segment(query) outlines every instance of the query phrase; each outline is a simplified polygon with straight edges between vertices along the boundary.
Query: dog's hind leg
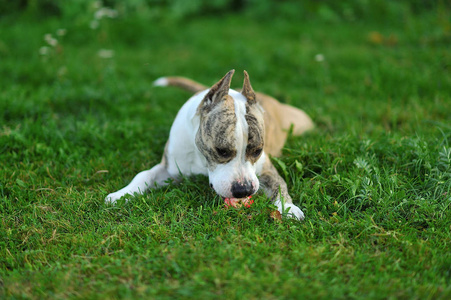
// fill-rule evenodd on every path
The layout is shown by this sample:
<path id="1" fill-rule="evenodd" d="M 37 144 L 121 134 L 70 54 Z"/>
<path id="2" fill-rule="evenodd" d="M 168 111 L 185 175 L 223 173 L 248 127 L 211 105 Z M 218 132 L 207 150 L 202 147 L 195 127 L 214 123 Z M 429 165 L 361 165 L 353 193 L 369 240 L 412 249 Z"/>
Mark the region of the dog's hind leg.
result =
<path id="1" fill-rule="evenodd" d="M 292 203 L 292 199 L 288 192 L 287 184 L 283 179 L 278 173 L 276 169 L 271 162 L 268 156 L 267 156 L 261 173 L 259 179 L 263 190 L 266 194 L 273 202 L 277 207 L 279 212 L 283 213 L 287 213 L 291 217 L 296 218 L 300 220 L 304 220 L 304 214 L 300 208 L 296 206 Z"/>
<path id="2" fill-rule="evenodd" d="M 142 194 L 151 188 L 156 188 L 154 187 L 166 185 L 166 180 L 171 177 L 163 163 L 159 163 L 149 170 L 143 171 L 137 174 L 129 184 L 125 187 L 113 193 L 111 193 L 105 198 L 105 202 L 115 203 L 118 200 L 123 196 L 128 194 L 132 195 L 136 193 Z"/>

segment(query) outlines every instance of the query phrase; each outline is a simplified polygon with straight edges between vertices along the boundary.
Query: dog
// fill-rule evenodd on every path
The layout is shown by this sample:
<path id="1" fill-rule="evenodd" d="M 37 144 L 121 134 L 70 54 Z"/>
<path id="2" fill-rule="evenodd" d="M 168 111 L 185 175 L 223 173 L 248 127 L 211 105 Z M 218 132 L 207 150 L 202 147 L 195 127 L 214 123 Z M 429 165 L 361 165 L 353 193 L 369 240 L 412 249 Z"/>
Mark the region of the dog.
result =
<path id="1" fill-rule="evenodd" d="M 176 86 L 195 93 L 180 109 L 172 125 L 161 162 L 149 170 L 139 172 L 127 186 L 107 196 L 105 201 L 114 203 L 126 194 L 143 193 L 150 188 L 166 185 L 169 178 L 177 180 L 183 175 L 202 174 L 208 176 L 210 185 L 219 196 L 231 199 L 248 197 L 254 194 L 261 188 L 281 213 L 300 220 L 304 220 L 304 214 L 300 208 L 294 205 L 288 192 L 287 185 L 271 162 L 269 155 L 276 156 L 280 155 L 289 131 L 292 130 L 293 135 L 300 135 L 314 126 L 310 117 L 302 110 L 279 102 L 271 97 L 254 91 L 251 85 L 248 73 L 244 70 L 244 83 L 241 91 L 230 89 L 230 83 L 235 70 L 231 70 L 220 80 L 210 88 L 187 78 L 179 77 L 161 77 L 154 82 L 154 86 Z"/>

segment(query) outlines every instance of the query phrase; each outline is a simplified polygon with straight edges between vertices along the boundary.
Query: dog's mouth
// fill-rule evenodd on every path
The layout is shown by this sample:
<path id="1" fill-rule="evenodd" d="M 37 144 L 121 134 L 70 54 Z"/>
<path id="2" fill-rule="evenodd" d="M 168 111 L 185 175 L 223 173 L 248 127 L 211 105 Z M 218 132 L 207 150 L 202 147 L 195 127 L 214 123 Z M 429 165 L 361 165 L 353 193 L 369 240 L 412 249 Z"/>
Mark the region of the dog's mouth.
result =
<path id="1" fill-rule="evenodd" d="M 233 208 L 238 208 L 243 206 L 246 207 L 250 207 L 253 203 L 254 201 L 250 198 L 253 196 L 249 196 L 241 198 L 226 197 L 220 196 L 223 200 L 226 208 L 235 207 Z M 214 190 L 213 184 L 210 183 L 210 187 Z"/>

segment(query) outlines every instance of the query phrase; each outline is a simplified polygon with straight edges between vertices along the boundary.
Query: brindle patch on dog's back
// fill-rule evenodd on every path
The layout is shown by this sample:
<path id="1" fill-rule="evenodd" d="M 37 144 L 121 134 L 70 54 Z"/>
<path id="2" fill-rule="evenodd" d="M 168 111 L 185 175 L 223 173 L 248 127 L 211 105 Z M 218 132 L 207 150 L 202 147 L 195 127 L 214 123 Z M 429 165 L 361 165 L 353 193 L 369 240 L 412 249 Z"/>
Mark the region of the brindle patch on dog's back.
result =
<path id="1" fill-rule="evenodd" d="M 227 95 L 225 99 L 212 107 L 208 113 L 200 113 L 201 120 L 199 129 L 196 135 L 196 144 L 199 150 L 206 159 L 210 169 L 214 169 L 217 164 L 224 164 L 232 160 L 237 154 L 235 133 L 237 120 L 235 112 L 234 102 L 233 98 Z"/>

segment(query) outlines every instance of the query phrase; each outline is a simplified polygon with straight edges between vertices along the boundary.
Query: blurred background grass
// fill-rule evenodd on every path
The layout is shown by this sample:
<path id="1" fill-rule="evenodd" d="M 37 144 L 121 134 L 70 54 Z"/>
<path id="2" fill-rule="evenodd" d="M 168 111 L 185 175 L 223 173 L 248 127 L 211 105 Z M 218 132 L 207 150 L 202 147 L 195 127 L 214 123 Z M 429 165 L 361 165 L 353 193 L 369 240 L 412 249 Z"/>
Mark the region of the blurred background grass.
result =
<path id="1" fill-rule="evenodd" d="M 0 0 L 0 26 L 4 27 L 0 41 L 0 52 L 5 58 L 23 55 L 38 55 L 37 48 L 42 56 L 63 56 L 65 43 L 79 47 L 93 45 L 110 49 L 114 47 L 145 48 L 149 52 L 158 50 L 162 43 L 181 50 L 168 61 L 168 65 L 179 63 L 176 58 L 193 59 L 180 44 L 196 43 L 200 36 L 204 38 L 203 44 L 197 44 L 193 49 L 215 54 L 231 39 L 238 39 L 228 51 L 233 55 L 240 51 L 240 60 L 231 61 L 227 56 L 215 58 L 219 62 L 224 61 L 227 66 L 239 68 L 244 60 L 258 59 L 258 55 L 246 50 L 248 46 L 242 36 L 250 43 L 260 43 L 261 50 L 288 64 L 310 46 L 327 48 L 337 40 L 343 40 L 348 35 L 350 41 L 355 41 L 361 30 L 350 31 L 349 26 L 368 28 L 368 36 L 362 38 L 373 45 L 394 46 L 401 43 L 419 47 L 433 47 L 449 45 L 451 38 L 450 1 L 408 0 L 389 1 L 379 0 L 346 0 L 342 1 L 324 0 L 293 1 L 255 0 L 132 0 L 122 1 L 108 0 L 104 1 L 84 0 L 73 1 L 23 0 L 14 1 Z M 285 44 L 302 42 L 304 47 L 297 52 L 285 53 Z M 280 50 L 269 44 L 281 32 L 286 35 L 281 38 Z M 206 20 L 199 28 L 189 28 L 193 24 L 198 24 L 199 20 Z M 240 24 L 229 16 L 235 16 L 248 22 Z M 44 32 L 54 36 L 43 43 Z M 269 28 L 266 35 L 261 34 L 261 28 Z M 323 40 L 310 41 L 311 36 L 319 37 Z M 107 50 L 98 55 L 112 55 Z M 220 19 L 223 26 L 217 27 Z M 58 45 L 48 44 L 59 41 Z M 16 79 L 9 75 L 4 78 Z"/>

